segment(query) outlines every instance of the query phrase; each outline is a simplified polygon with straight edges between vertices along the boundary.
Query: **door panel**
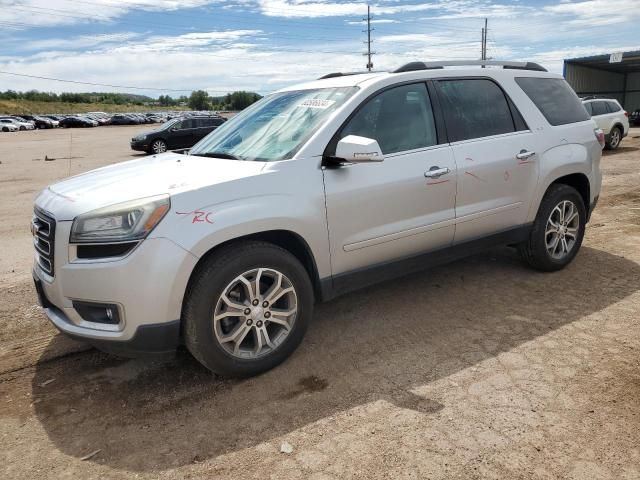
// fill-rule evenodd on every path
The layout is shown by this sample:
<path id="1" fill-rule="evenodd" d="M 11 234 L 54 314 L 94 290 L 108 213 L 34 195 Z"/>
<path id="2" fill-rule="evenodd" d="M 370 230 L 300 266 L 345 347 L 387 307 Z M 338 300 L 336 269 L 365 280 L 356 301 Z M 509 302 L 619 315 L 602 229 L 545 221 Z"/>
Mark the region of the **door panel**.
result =
<path id="1" fill-rule="evenodd" d="M 525 223 L 529 207 L 538 180 L 538 156 L 534 155 L 528 158 L 517 159 L 516 155 L 521 151 L 536 152 L 534 134 L 527 131 L 461 142 L 452 146 L 458 169 L 458 191 L 456 208 L 457 222 L 454 244 L 508 229 Z"/>
<path id="2" fill-rule="evenodd" d="M 338 136 L 356 135 L 377 139 L 385 157 L 384 162 L 345 165 L 337 168 L 323 168 L 333 275 L 343 273 L 450 245 L 453 239 L 455 223 L 456 167 L 452 151 L 449 145 L 438 145 L 431 106 L 425 84 L 420 83 L 391 88 L 370 99 L 353 117 Z M 446 169 L 450 172 L 436 178 L 426 178 L 424 173 L 433 168 Z"/>
<path id="3" fill-rule="evenodd" d="M 438 94 L 443 106 L 443 112 L 457 168 L 456 227 L 454 243 L 460 243 L 522 225 L 526 220 L 529 205 L 537 184 L 538 168 L 535 138 L 515 106 L 497 83 L 487 78 L 454 78 L 436 81 Z"/>

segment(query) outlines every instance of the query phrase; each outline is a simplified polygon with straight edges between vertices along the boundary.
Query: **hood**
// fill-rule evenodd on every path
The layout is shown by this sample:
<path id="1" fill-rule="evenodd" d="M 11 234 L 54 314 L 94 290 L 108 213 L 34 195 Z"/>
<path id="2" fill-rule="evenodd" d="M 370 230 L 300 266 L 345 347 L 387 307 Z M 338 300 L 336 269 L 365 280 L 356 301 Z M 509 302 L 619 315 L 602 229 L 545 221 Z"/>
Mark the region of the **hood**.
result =
<path id="1" fill-rule="evenodd" d="M 172 153 L 165 153 L 105 167 L 72 177 L 52 185 L 43 191 L 36 200 L 36 205 L 52 214 L 59 220 L 71 220 L 78 215 L 103 207 L 127 201 L 163 194 L 174 194 L 260 174 L 266 164 L 262 162 L 240 161 L 183 155 Z"/>

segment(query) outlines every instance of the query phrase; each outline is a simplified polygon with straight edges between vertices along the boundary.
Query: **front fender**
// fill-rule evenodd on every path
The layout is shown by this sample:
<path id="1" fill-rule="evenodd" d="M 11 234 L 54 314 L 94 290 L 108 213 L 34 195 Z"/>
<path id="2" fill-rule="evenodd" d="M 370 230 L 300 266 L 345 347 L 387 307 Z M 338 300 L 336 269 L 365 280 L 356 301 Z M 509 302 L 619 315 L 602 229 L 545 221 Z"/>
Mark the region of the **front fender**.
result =
<path id="1" fill-rule="evenodd" d="M 173 204 L 166 223 L 163 220 L 162 229 L 154 232 L 156 236 L 170 236 L 172 240 L 199 259 L 213 248 L 228 241 L 249 235 L 276 230 L 286 230 L 300 236 L 308 245 L 314 258 L 320 279 L 329 276 L 330 270 L 328 240 L 323 198 L 304 197 L 285 194 L 267 194 L 249 197 L 211 205 L 204 205 L 195 209 L 182 206 L 179 200 Z"/>

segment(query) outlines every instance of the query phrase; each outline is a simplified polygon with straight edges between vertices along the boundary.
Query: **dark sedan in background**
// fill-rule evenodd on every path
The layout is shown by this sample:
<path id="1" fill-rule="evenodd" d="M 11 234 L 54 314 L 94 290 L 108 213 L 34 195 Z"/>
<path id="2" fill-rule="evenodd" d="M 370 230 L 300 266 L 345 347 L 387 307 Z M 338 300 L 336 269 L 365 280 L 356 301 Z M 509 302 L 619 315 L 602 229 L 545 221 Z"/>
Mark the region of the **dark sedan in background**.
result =
<path id="1" fill-rule="evenodd" d="M 179 118 L 168 121 L 155 130 L 143 133 L 135 137 L 131 141 L 131 149 L 139 151 L 144 151 L 148 153 L 162 153 L 170 149 L 190 148 L 196 144 L 201 139 L 224 123 L 226 119 L 220 116 L 194 116 L 187 118 Z"/>
<path id="2" fill-rule="evenodd" d="M 630 125 L 635 126 L 640 126 L 640 109 L 634 111 L 630 114 L 629 119 Z"/>
<path id="3" fill-rule="evenodd" d="M 60 127 L 69 128 L 73 128 L 94 127 L 98 126 L 98 122 L 94 120 L 90 119 L 86 117 L 76 116 L 71 116 L 64 119 L 60 121 Z"/>

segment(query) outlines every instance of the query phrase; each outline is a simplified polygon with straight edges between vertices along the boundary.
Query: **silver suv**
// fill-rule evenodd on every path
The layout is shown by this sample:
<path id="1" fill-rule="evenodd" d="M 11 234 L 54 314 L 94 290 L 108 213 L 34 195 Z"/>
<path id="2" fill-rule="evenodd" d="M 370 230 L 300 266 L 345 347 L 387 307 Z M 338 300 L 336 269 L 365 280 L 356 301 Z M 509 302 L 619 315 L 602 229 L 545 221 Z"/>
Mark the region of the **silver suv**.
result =
<path id="1" fill-rule="evenodd" d="M 541 271 L 554 271 L 565 267 L 576 256 L 602 184 L 599 166 L 604 137 L 565 80 L 532 63 L 469 62 L 457 69 L 443 68 L 460 64 L 414 62 L 388 73 L 334 74 L 270 94 L 207 136 L 186 154 L 166 153 L 106 167 L 59 182 L 45 189 L 36 200 L 32 227 L 36 252 L 33 273 L 40 300 L 50 320 L 62 332 L 118 354 L 167 354 L 182 343 L 208 368 L 223 375 L 244 376 L 260 373 L 282 362 L 299 345 L 311 319 L 314 302 L 325 301 L 352 290 L 501 244 L 516 245 L 526 263 Z"/>

